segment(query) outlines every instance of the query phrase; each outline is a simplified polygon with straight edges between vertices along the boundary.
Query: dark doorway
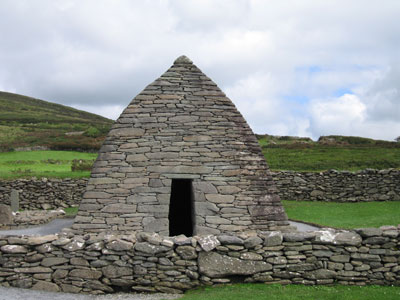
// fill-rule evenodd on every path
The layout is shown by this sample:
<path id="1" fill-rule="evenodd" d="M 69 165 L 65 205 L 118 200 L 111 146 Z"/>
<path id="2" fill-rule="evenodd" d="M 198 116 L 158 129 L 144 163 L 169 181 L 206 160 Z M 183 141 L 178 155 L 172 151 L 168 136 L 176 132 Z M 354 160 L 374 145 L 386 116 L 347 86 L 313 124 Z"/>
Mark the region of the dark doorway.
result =
<path id="1" fill-rule="evenodd" d="M 188 179 L 172 179 L 171 188 L 171 192 L 169 212 L 169 235 L 172 236 L 183 234 L 188 237 L 193 235 L 194 219 L 194 210 L 193 205 L 194 199 L 192 185 L 192 180 Z"/>

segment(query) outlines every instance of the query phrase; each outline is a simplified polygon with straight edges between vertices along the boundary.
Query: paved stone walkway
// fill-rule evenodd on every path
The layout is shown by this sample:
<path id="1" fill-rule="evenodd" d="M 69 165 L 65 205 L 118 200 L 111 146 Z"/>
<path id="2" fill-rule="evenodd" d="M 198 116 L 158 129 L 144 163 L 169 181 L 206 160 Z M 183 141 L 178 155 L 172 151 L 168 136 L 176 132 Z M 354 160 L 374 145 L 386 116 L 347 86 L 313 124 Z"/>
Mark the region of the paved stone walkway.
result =
<path id="1" fill-rule="evenodd" d="M 92 295 L 76 294 L 47 292 L 43 291 L 38 291 L 27 289 L 14 288 L 6 287 L 0 287 L 0 300 L 20 299 L 27 300 L 55 300 L 53 299 L 62 300 L 150 300 L 173 299 L 177 299 L 183 296 L 179 294 L 128 294 L 130 293 L 120 294 L 96 295 Z"/>
<path id="2" fill-rule="evenodd" d="M 45 235 L 52 234 L 60 232 L 64 228 L 69 228 L 73 223 L 74 219 L 56 219 L 47 224 L 39 226 L 28 228 L 23 229 L 7 230 L 0 230 L 0 235 Z M 317 227 L 302 223 L 293 221 L 289 221 L 290 225 L 297 227 L 298 231 L 313 231 L 320 229 Z"/>
<path id="3" fill-rule="evenodd" d="M 69 227 L 73 224 L 74 220 L 73 218 L 66 218 L 64 219 L 56 219 L 48 223 L 43 225 L 26 228 L 20 229 L 4 230 L 0 230 L 0 235 L 47 235 L 56 233 L 60 232 L 63 228 Z"/>
<path id="4" fill-rule="evenodd" d="M 290 225 L 298 227 L 297 228 L 297 230 L 302 232 L 305 231 L 315 231 L 320 230 L 320 228 L 315 226 L 310 225 L 303 223 L 293 221 L 289 221 Z"/>

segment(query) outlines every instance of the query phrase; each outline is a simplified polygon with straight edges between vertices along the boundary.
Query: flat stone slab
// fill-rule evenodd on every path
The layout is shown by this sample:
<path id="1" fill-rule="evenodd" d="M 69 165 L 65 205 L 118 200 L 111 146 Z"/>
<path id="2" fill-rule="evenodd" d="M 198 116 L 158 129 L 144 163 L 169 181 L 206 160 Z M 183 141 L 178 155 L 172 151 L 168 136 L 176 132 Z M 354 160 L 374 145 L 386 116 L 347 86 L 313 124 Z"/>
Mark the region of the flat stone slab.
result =
<path id="1" fill-rule="evenodd" d="M 206 252 L 200 252 L 198 260 L 200 273 L 212 278 L 216 278 L 228 276 L 233 275 L 252 275 L 256 273 L 267 271 L 272 269 L 272 265 L 268 263 L 259 261 L 255 261 L 243 260 L 236 258 L 212 252 L 204 253 Z"/>
<path id="2" fill-rule="evenodd" d="M 0 225 L 5 225 L 12 224 L 13 222 L 13 217 L 11 207 L 7 205 L 1 204 L 0 205 Z"/>
<path id="3" fill-rule="evenodd" d="M 289 221 L 289 224 L 292 226 L 296 226 L 298 231 L 315 231 L 320 230 L 320 228 L 315 226 L 299 222 L 295 221 Z"/>

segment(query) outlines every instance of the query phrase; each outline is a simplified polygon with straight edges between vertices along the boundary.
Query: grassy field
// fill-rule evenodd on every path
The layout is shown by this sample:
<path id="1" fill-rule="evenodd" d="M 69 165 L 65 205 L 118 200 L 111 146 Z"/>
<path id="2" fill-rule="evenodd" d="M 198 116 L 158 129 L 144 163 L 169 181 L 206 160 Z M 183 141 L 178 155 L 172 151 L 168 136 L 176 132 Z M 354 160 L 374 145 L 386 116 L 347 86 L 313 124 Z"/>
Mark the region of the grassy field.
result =
<path id="1" fill-rule="evenodd" d="M 284 136 L 257 135 L 258 140 L 264 155 L 271 169 L 272 170 L 278 170 L 307 171 L 314 172 L 332 169 L 354 171 L 370 168 L 377 169 L 400 168 L 400 143 L 396 142 L 377 140 L 367 138 L 350 136 L 321 136 L 317 142 L 307 138 Z"/>
<path id="2" fill-rule="evenodd" d="M 106 134 L 112 125 L 113 121 L 100 116 L 66 106 L 61 105 L 12 93 L 0 92 L 0 151 L 7 151 L 21 147 L 27 147 L 44 146 L 50 149 L 61 150 L 79 149 L 85 151 L 94 151 L 99 148 Z"/>
<path id="3" fill-rule="evenodd" d="M 97 158 L 97 153 L 88 153 L 69 151 L 29 151 L 27 152 L 14 152 L 0 153 L 0 178 L 7 179 L 29 177 L 41 177 L 74 178 L 87 177 L 90 175 L 90 171 L 78 171 L 72 172 L 71 169 L 72 160 L 76 159 L 93 160 Z"/>
<path id="4" fill-rule="evenodd" d="M 301 201 L 286 201 L 282 201 L 289 219 L 303 221 L 330 227 L 347 229 L 365 227 L 379 227 L 385 225 L 396 225 L 400 224 L 400 201 L 384 202 L 369 202 L 347 203 L 323 202 Z"/>
<path id="5" fill-rule="evenodd" d="M 377 169 L 400 168 L 400 147 L 391 147 L 375 146 L 371 147 L 350 145 L 344 146 L 314 145 L 310 146 L 298 145 L 295 147 L 287 147 L 283 146 L 270 148 L 266 147 L 261 148 L 272 171 L 273 170 L 309 171 L 314 172 L 332 169 L 354 171 L 370 168 Z"/>
<path id="6" fill-rule="evenodd" d="M 304 171 L 317 172 L 331 169 L 355 171 L 370 168 L 378 169 L 395 168 L 400 168 L 400 147 L 389 147 L 339 146 L 314 145 L 308 148 L 290 148 L 283 146 L 271 148 L 263 148 L 263 152 L 271 169 L 275 171 L 282 170 Z M 66 164 L 57 165 L 46 162 L 46 155 L 50 159 L 63 161 L 75 159 L 95 159 L 98 154 L 92 153 L 88 153 L 64 151 L 33 151 L 29 152 L 6 152 L 0 153 L 0 178 L 17 178 L 19 173 L 21 177 L 32 176 L 40 177 L 43 172 L 47 172 L 46 177 L 71 177 L 88 176 L 88 172 L 80 173 L 74 172 L 68 175 L 68 169 Z M 7 161 L 6 166 L 3 161 Z M 36 161 L 33 163 L 28 163 L 31 161 Z"/>
<path id="7" fill-rule="evenodd" d="M 235 284 L 233 285 L 227 285 L 202 288 L 186 292 L 182 300 L 240 300 L 244 299 L 249 300 L 328 300 L 377 300 L 375 299 L 391 300 L 400 299 L 400 287 L 382 286 L 365 286 L 361 287 L 357 286 L 324 286 L 280 285 L 252 284 Z"/>

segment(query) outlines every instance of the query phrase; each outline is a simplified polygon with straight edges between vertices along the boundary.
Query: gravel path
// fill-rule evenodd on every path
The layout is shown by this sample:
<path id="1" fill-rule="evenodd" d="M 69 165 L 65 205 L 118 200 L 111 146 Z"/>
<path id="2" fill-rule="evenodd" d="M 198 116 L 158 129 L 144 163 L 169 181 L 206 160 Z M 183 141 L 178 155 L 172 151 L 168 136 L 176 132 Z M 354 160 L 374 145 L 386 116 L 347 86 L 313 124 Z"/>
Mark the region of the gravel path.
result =
<path id="1" fill-rule="evenodd" d="M 74 219 L 56 219 L 45 225 L 22 229 L 6 230 L 0 230 L 0 235 L 45 235 L 52 234 L 60 232 L 62 228 L 66 228 L 72 226 Z M 299 231 L 312 231 L 319 230 L 320 228 L 299 222 L 289 221 L 291 225 L 296 226 Z"/>
<path id="2" fill-rule="evenodd" d="M 63 219 L 56 219 L 48 223 L 43 225 L 26 228 L 20 229 L 4 230 L 0 230 L 0 235 L 47 235 L 56 233 L 60 232 L 63 228 L 67 227 L 71 227 L 75 219 L 71 218 L 65 218 Z"/>
<path id="3" fill-rule="evenodd" d="M 62 300 L 150 300 L 173 299 L 177 299 L 183 296 L 179 294 L 127 294 L 129 293 L 121 294 L 95 295 L 74 294 L 64 293 L 57 292 L 59 293 L 40 291 L 38 291 L 27 289 L 4 287 L 0 287 L 0 300 L 22 299 L 25 300 L 55 300 L 53 299 Z"/>
<path id="4" fill-rule="evenodd" d="M 290 225 L 295 226 L 296 226 L 298 231 L 316 231 L 320 230 L 320 228 L 315 226 L 310 225 L 303 223 L 293 221 L 289 221 Z"/>

